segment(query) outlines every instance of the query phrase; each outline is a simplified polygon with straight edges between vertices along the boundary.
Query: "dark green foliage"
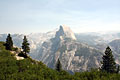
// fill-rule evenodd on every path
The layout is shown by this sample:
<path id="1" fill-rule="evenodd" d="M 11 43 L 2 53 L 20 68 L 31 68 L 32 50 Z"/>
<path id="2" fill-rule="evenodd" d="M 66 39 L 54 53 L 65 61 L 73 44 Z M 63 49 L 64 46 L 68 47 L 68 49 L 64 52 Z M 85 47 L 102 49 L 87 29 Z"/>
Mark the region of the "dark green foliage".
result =
<path id="1" fill-rule="evenodd" d="M 24 36 L 23 43 L 22 42 L 22 47 L 23 51 L 25 54 L 30 52 L 30 49 L 29 44 L 27 40 L 26 36 Z"/>
<path id="2" fill-rule="evenodd" d="M 5 48 L 5 42 L 1 42 L 0 40 L 0 50 L 4 50 Z"/>
<path id="3" fill-rule="evenodd" d="M 7 50 L 12 50 L 13 46 L 13 43 L 12 38 L 10 34 L 7 35 L 9 36 L 7 36 L 5 45 Z"/>
<path id="4" fill-rule="evenodd" d="M 112 54 L 112 52 L 110 48 L 111 47 L 107 47 L 105 53 L 105 55 L 103 55 L 102 60 L 103 58 L 101 70 L 104 71 L 108 72 L 109 73 L 115 73 L 116 71 L 116 64 L 114 58 Z"/>
<path id="5" fill-rule="evenodd" d="M 117 72 L 115 73 L 119 73 L 120 69 L 120 66 L 117 67 Z"/>
<path id="6" fill-rule="evenodd" d="M 26 53 L 25 55 L 21 50 L 21 53 L 18 54 L 18 56 L 26 58 L 28 57 Z"/>
<path id="7" fill-rule="evenodd" d="M 56 70 L 60 72 L 62 70 L 62 66 L 60 61 L 59 58 L 56 64 Z"/>
<path id="8" fill-rule="evenodd" d="M 89 72 L 76 72 L 74 75 L 74 80 L 120 80 L 120 74 L 113 73 L 113 74 L 105 72 L 99 71 L 95 69 L 94 69 Z"/>

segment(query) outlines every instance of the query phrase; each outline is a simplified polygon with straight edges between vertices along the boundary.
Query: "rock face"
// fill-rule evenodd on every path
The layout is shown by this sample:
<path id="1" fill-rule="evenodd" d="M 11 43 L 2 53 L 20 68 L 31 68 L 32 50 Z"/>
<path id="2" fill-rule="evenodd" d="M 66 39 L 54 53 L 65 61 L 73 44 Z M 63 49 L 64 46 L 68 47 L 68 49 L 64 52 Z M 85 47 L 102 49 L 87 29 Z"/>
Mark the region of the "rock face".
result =
<path id="1" fill-rule="evenodd" d="M 117 40 L 114 40 L 108 44 L 113 48 L 113 49 L 116 53 L 120 54 L 120 39 L 115 39 Z"/>
<path id="2" fill-rule="evenodd" d="M 40 47 L 39 53 L 36 58 L 37 59 L 44 62 L 46 64 L 50 67 L 52 68 L 56 68 L 55 67 L 56 62 L 58 59 L 59 58 L 62 64 L 63 69 L 74 72 L 79 71 L 84 71 L 89 70 L 89 69 L 94 67 L 98 68 L 100 65 L 100 61 L 103 53 L 102 53 L 98 50 L 91 47 L 87 45 L 76 41 L 75 35 L 74 34 L 70 29 L 70 28 L 62 26 L 60 26 L 60 28 L 56 33 L 55 37 L 53 38 L 49 41 L 43 43 L 41 49 Z"/>
<path id="3" fill-rule="evenodd" d="M 68 38 L 75 40 L 76 40 L 76 38 L 74 34 L 70 28 L 64 25 L 62 27 L 61 25 L 59 31 L 57 31 L 55 38 L 61 38 L 59 39 Z"/>

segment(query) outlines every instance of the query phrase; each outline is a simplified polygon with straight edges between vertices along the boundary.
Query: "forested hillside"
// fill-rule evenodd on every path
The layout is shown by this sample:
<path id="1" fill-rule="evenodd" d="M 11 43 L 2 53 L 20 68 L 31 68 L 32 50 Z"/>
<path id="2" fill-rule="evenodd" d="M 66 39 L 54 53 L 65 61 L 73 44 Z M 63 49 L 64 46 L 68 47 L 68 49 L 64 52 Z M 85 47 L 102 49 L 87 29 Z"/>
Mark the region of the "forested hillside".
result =
<path id="1" fill-rule="evenodd" d="M 72 75 L 67 72 L 62 70 L 61 72 L 60 70 L 60 72 L 49 68 L 41 62 L 40 62 L 33 60 L 29 57 L 22 60 L 16 60 L 15 56 L 16 55 L 10 52 L 11 51 L 6 50 L 4 44 L 5 44 L 4 42 L 0 42 L 0 80 L 119 80 L 120 78 L 120 74 L 114 73 L 110 74 L 110 73 L 98 71 L 98 69 L 92 69 L 92 70 L 88 72 L 89 71 L 83 72 L 77 72 Z"/>

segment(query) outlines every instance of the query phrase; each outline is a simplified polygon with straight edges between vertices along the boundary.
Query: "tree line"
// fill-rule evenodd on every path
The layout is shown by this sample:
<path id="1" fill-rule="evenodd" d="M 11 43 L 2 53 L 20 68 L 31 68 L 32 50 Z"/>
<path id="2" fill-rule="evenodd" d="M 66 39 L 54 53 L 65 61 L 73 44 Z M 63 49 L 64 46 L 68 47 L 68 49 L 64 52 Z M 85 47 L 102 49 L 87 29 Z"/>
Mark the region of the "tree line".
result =
<path id="1" fill-rule="evenodd" d="M 112 51 L 109 46 L 108 46 L 105 51 L 103 56 L 102 59 L 101 63 L 102 65 L 99 70 L 103 72 L 112 73 L 119 73 L 119 65 L 118 67 L 115 61 L 114 57 L 112 53 Z M 31 44 L 29 44 L 26 36 L 24 36 L 22 46 L 21 45 L 22 49 L 22 52 L 18 55 L 21 56 L 22 56 L 26 58 L 27 57 L 27 53 L 31 52 L 30 51 L 30 47 L 28 46 Z M 5 45 L 6 49 L 12 51 L 14 47 L 13 46 L 13 42 L 12 38 L 10 34 L 7 35 L 9 36 L 7 36 Z M 58 72 L 62 71 L 62 65 L 59 59 L 58 60 L 56 64 L 55 68 Z"/>
<path id="2" fill-rule="evenodd" d="M 28 46 L 31 44 L 29 44 L 26 36 L 24 36 L 22 46 L 21 45 L 22 49 L 22 50 L 20 54 L 17 54 L 20 56 L 27 57 L 27 53 L 31 52 L 30 51 L 30 47 Z M 6 50 L 8 50 L 12 51 L 14 49 L 13 45 L 13 41 L 11 35 L 9 33 L 6 39 L 6 43 L 4 44 L 6 48 Z"/>

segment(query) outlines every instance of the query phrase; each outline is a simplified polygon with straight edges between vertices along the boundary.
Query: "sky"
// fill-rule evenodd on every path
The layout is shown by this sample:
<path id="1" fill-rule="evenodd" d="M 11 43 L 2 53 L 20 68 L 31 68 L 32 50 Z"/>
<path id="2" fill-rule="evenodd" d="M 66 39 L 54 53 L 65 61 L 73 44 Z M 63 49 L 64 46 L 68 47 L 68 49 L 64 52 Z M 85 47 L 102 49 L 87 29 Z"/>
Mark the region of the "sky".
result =
<path id="1" fill-rule="evenodd" d="M 120 0 L 0 0 L 0 33 L 27 33 L 35 33 L 46 32 L 51 31 L 57 28 L 59 28 L 59 26 L 64 24 L 70 27 L 75 33 L 88 32 L 96 32 L 105 31 L 103 32 L 110 31 L 120 31 Z"/>

